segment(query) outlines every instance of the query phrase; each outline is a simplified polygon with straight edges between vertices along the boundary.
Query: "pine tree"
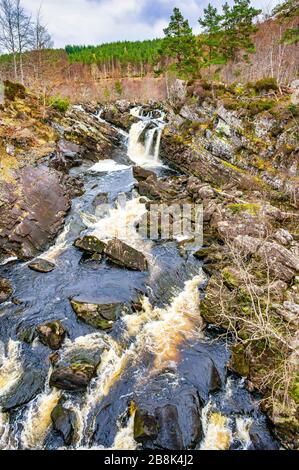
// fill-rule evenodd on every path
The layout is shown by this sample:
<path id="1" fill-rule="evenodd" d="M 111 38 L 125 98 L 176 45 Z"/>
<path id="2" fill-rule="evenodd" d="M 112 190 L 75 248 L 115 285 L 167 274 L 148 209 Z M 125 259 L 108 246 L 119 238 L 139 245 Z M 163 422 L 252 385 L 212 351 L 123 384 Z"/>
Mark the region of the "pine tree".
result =
<path id="1" fill-rule="evenodd" d="M 234 4 L 231 8 L 227 2 L 223 7 L 223 20 L 222 24 L 224 32 L 223 42 L 226 51 L 225 54 L 228 59 L 235 59 L 240 51 L 254 52 L 254 45 L 252 41 L 252 33 L 256 31 L 257 29 L 254 23 L 254 19 L 260 14 L 262 10 L 259 10 L 251 6 L 250 0 L 234 0 Z"/>
<path id="2" fill-rule="evenodd" d="M 181 76 L 195 75 L 198 71 L 199 64 L 198 55 L 199 53 L 198 42 L 189 24 L 188 20 L 185 20 L 182 14 L 178 8 L 174 8 L 172 17 L 171 15 L 169 26 L 164 31 L 165 36 L 161 50 L 161 55 L 173 58 L 175 59 L 175 63 L 173 67 Z"/>
<path id="3" fill-rule="evenodd" d="M 204 11 L 204 16 L 198 20 L 203 29 L 203 34 L 202 39 L 203 45 L 208 49 L 208 53 L 204 58 L 205 65 L 209 67 L 213 64 L 222 64 L 226 62 L 223 52 L 223 42 L 222 25 L 222 21 L 223 17 L 218 12 L 217 8 L 214 8 L 210 3 Z"/>
<path id="4" fill-rule="evenodd" d="M 296 18 L 297 20 L 297 25 L 294 24 L 294 26 L 287 29 L 283 37 L 283 42 L 287 44 L 293 44 L 299 42 L 299 24 L 298 20 L 299 12 L 299 0 L 286 0 L 281 4 L 280 4 L 273 9 L 273 14 L 281 20 L 284 21 L 289 21 Z"/>

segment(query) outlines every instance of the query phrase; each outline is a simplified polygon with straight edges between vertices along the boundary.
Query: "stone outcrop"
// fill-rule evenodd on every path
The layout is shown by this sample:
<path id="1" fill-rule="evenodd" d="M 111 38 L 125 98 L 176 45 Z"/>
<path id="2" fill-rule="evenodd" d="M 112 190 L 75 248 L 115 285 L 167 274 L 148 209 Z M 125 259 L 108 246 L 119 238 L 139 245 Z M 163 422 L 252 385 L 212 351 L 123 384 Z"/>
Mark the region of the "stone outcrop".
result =
<path id="1" fill-rule="evenodd" d="M 122 310 L 124 306 L 124 304 L 120 302 L 113 302 L 109 303 L 105 302 L 101 303 L 91 303 L 82 301 L 75 298 L 71 300 L 71 305 L 76 314 L 78 319 L 89 325 L 102 330 L 111 330 L 115 322 L 119 317 Z"/>
<path id="2" fill-rule="evenodd" d="M 64 223 L 65 217 L 70 207 L 70 198 L 67 190 L 61 181 L 58 173 L 44 168 L 26 167 L 15 172 L 13 181 L 6 181 L 2 184 L 0 192 L 1 203 L 0 210 L 0 250 L 6 253 L 15 255 L 22 259 L 27 259 L 33 257 L 46 247 L 53 239 L 62 227 Z"/>

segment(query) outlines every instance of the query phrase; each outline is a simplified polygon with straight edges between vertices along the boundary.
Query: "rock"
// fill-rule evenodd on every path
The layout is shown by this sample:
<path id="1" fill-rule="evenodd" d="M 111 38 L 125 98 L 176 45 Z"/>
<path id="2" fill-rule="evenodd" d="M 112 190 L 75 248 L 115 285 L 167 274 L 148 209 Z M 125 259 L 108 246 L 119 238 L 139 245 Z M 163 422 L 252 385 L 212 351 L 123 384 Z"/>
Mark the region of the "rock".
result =
<path id="1" fill-rule="evenodd" d="M 92 203 L 93 207 L 95 207 L 96 209 L 97 206 L 105 204 L 105 205 L 109 203 L 109 200 L 108 193 L 99 193 L 94 199 Z"/>
<path id="2" fill-rule="evenodd" d="M 134 421 L 134 438 L 136 442 L 143 442 L 146 440 L 152 440 L 156 438 L 158 433 L 157 421 L 155 417 L 151 415 L 145 410 L 138 409 L 135 414 Z"/>
<path id="3" fill-rule="evenodd" d="M 249 374 L 250 369 L 249 368 L 249 361 L 246 355 L 246 353 L 243 345 L 241 344 L 235 344 L 230 348 L 232 353 L 231 358 L 229 364 L 229 368 L 234 372 L 242 376 L 247 377 Z"/>
<path id="4" fill-rule="evenodd" d="M 96 369 L 94 365 L 86 363 L 75 363 L 71 365 L 64 367 L 60 367 L 53 372 L 50 378 L 50 386 L 60 389 L 68 391 L 85 391 L 89 384 L 91 380 L 95 375 Z"/>
<path id="5" fill-rule="evenodd" d="M 277 442 L 274 441 L 268 430 L 265 425 L 262 425 L 257 422 L 252 424 L 249 429 L 249 435 L 251 442 L 249 450 L 279 450 L 279 446 Z"/>
<path id="6" fill-rule="evenodd" d="M 257 256 L 261 258 L 266 264 L 269 268 L 270 273 L 278 279 L 287 282 L 291 281 L 299 271 L 299 257 L 295 255 L 290 251 L 274 242 L 264 242 L 261 246 L 257 252 Z"/>
<path id="7" fill-rule="evenodd" d="M 51 414 L 51 418 L 53 425 L 54 430 L 58 432 L 62 437 L 64 441 L 65 445 L 69 446 L 72 442 L 74 435 L 76 423 L 76 413 L 60 404 L 58 404 L 53 410 Z"/>
<path id="8" fill-rule="evenodd" d="M 83 237 L 78 239 L 74 242 L 74 246 L 79 249 L 86 252 L 91 253 L 96 253 L 101 254 L 103 253 L 106 246 L 106 243 L 94 236 L 85 236 Z"/>
<path id="9" fill-rule="evenodd" d="M 64 340 L 66 335 L 66 331 L 64 327 L 60 321 L 56 320 L 42 325 L 39 325 L 36 329 L 38 336 L 40 340 L 44 345 L 49 347 L 53 350 L 58 350 L 61 346 Z"/>
<path id="10" fill-rule="evenodd" d="M 94 115 L 84 111 L 83 109 L 73 108 L 66 114 L 65 120 L 61 123 L 65 126 L 64 138 L 68 141 L 72 142 L 80 146 L 83 150 L 82 157 L 97 162 L 111 152 L 112 149 L 120 144 L 120 137 L 116 130 L 112 128 L 109 124 L 101 121 Z"/>
<path id="11" fill-rule="evenodd" d="M 292 235 L 286 230 L 284 229 L 280 229 L 275 232 L 274 237 L 276 241 L 285 246 L 289 245 L 293 240 L 293 239 Z"/>
<path id="12" fill-rule="evenodd" d="M 85 323 L 98 329 L 106 330 L 110 330 L 113 326 L 115 322 L 119 317 L 124 306 L 124 304 L 120 302 L 117 302 L 97 304 L 85 302 L 80 301 L 76 299 L 72 299 L 71 302 L 72 307 L 76 314 L 79 320 L 83 321 Z"/>
<path id="13" fill-rule="evenodd" d="M 108 241 L 105 249 L 105 253 L 109 260 L 114 263 L 120 266 L 130 269 L 140 271 L 146 271 L 148 268 L 148 264 L 146 258 L 143 253 L 128 245 L 122 241 L 118 239 L 114 239 L 109 241 Z"/>
<path id="14" fill-rule="evenodd" d="M 70 196 L 58 173 L 45 167 L 25 167 L 14 172 L 12 180 L 1 183 L 0 192 L 0 250 L 23 259 L 33 258 L 51 242 L 64 224 L 66 214 L 70 207 Z"/>
<path id="15" fill-rule="evenodd" d="M 4 278 L 0 278 L 0 304 L 3 303 L 8 300 L 11 295 L 12 295 L 13 291 L 12 285 L 11 285 L 10 281 Z"/>
<path id="16" fill-rule="evenodd" d="M 55 269 L 56 265 L 55 264 L 43 259 L 36 259 L 36 260 L 28 265 L 28 267 L 32 270 L 36 271 L 40 273 L 47 273 L 51 272 Z"/>
<path id="17" fill-rule="evenodd" d="M 47 374 L 47 370 L 42 367 L 40 367 L 36 364 L 27 365 L 26 369 L 20 379 L 8 392 L 5 396 L 0 397 L 0 404 L 4 411 L 9 411 L 22 406 L 26 404 L 43 391 Z"/>
<path id="18" fill-rule="evenodd" d="M 159 431 L 158 442 L 161 447 L 166 450 L 184 450 L 184 444 L 182 432 L 180 427 L 178 411 L 175 405 L 169 404 L 162 407 L 157 408 L 156 412 L 158 423 Z"/>
<path id="19" fill-rule="evenodd" d="M 289 301 L 285 301 L 282 305 L 280 304 L 273 304 L 272 306 L 285 320 L 287 322 L 294 325 L 294 326 L 299 327 L 299 305 Z"/>
<path id="20" fill-rule="evenodd" d="M 133 175 L 136 180 L 141 181 L 145 180 L 150 177 L 154 178 L 152 179 L 157 179 L 157 176 L 153 171 L 147 170 L 141 167 L 135 166 L 133 168 Z"/>

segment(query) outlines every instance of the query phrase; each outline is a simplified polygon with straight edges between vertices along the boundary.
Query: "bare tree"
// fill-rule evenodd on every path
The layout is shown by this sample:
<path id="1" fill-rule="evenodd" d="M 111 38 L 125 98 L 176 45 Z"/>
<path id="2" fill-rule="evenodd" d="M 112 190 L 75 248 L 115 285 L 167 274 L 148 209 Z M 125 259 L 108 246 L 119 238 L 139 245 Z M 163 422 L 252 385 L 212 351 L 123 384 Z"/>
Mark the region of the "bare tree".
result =
<path id="1" fill-rule="evenodd" d="M 4 50 L 13 56 L 14 72 L 15 80 L 19 79 L 24 84 L 23 54 L 29 47 L 30 43 L 31 25 L 31 18 L 26 13 L 26 12 L 22 6 L 20 0 L 0 0 L 0 45 Z M 19 66 L 20 77 L 18 75 L 18 71 L 17 62 Z"/>
<path id="2" fill-rule="evenodd" d="M 29 48 L 32 28 L 32 24 L 31 19 L 26 13 L 24 9 L 21 5 L 20 0 L 15 0 L 15 14 L 16 28 L 17 46 L 19 58 L 20 76 L 21 83 L 24 83 L 23 55 L 24 52 Z"/>
<path id="3" fill-rule="evenodd" d="M 40 52 L 46 49 L 51 49 L 53 46 L 53 42 L 45 24 L 43 24 L 42 14 L 41 11 L 41 7 L 37 12 L 36 17 L 32 24 L 31 35 L 31 46 L 32 50 Z"/>
<path id="4" fill-rule="evenodd" d="M 7 52 L 13 56 L 14 71 L 14 76 L 16 81 L 18 79 L 17 64 L 17 51 L 18 49 L 17 44 L 16 29 L 15 6 L 15 0 L 0 0 L 0 44 L 1 50 Z"/>

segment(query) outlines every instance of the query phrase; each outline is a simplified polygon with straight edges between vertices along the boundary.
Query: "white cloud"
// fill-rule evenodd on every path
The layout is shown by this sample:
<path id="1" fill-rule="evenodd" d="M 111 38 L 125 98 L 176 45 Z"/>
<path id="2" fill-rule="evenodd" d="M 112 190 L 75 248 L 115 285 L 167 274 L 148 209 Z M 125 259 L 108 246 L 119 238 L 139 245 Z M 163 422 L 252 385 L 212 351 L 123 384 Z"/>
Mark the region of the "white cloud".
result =
<path id="1" fill-rule="evenodd" d="M 208 4 L 208 0 L 100 0 L 42 0 L 42 7 L 43 17 L 53 37 L 56 47 L 63 47 L 67 44 L 95 44 L 126 39 L 130 40 L 143 39 L 163 36 L 163 29 L 168 24 L 167 20 L 174 6 L 178 6 L 188 18 L 193 26 L 195 26 L 203 8 Z M 33 14 L 41 6 L 41 0 L 22 0 L 24 7 Z M 252 0 L 255 5 L 261 7 L 277 3 L 277 0 Z M 214 5 L 221 5 L 221 1 L 210 0 Z"/>

